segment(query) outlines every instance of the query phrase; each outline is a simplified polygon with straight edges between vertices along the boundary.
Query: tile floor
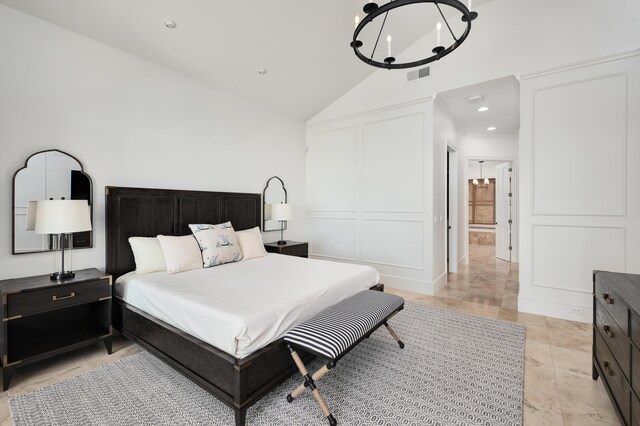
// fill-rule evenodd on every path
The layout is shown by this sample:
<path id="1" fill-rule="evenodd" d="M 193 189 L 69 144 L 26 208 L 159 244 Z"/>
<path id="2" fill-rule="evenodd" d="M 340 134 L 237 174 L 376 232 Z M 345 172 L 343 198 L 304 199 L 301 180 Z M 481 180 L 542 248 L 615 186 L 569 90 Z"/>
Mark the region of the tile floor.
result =
<path id="1" fill-rule="evenodd" d="M 435 296 L 428 296 L 392 289 L 387 290 L 399 294 L 409 300 L 449 308 L 468 313 L 527 324 L 524 421 L 525 425 L 615 425 L 619 424 L 608 397 L 600 380 L 594 382 L 591 378 L 591 333 L 589 325 L 517 312 L 518 266 L 494 259 L 492 247 L 471 246 L 471 262 L 457 274 L 450 274 L 448 286 Z M 114 339 L 114 354 L 108 357 L 103 345 L 97 345 L 19 369 L 15 372 L 9 391 L 0 394 L 0 426 L 12 424 L 7 398 L 25 393 L 126 357 L 141 350 L 138 346 L 121 337 Z"/>

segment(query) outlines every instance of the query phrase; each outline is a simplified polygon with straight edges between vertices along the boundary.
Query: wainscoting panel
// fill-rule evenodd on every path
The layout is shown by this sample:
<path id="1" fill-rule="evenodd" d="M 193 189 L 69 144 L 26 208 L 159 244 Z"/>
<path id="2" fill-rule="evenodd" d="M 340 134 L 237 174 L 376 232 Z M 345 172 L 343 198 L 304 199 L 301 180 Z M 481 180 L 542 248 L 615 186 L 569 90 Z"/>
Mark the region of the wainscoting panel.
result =
<path id="1" fill-rule="evenodd" d="M 626 210 L 627 77 L 626 72 L 578 81 L 570 81 L 564 84 L 536 89 L 533 94 L 533 129 L 534 177 L 534 214 L 555 215 L 586 215 L 591 216 L 624 215 Z"/>
<path id="2" fill-rule="evenodd" d="M 518 307 L 520 311 L 563 318 L 588 323 L 592 321 L 592 271 L 596 269 L 617 272 L 640 273 L 638 258 L 640 251 L 640 170 L 637 166 L 640 155 L 640 88 L 640 51 L 635 51 L 521 77 L 520 164 L 520 255 Z"/>
<path id="3" fill-rule="evenodd" d="M 533 230 L 533 275 L 532 282 L 534 286 L 574 291 L 588 294 L 592 293 L 592 270 L 625 271 L 625 229 L 620 227 L 562 226 L 556 226 L 534 225 Z"/>
<path id="4" fill-rule="evenodd" d="M 310 219 L 311 230 L 310 241 L 310 255 L 315 256 L 352 261 L 356 261 L 356 220 L 345 218 L 320 218 L 314 217 Z"/>
<path id="5" fill-rule="evenodd" d="M 323 259 L 345 261 L 370 265 L 380 273 L 382 283 L 390 287 L 432 295 L 442 286 L 442 275 L 434 276 L 432 253 L 434 244 L 432 190 L 434 180 L 433 159 L 433 98 L 343 117 L 327 122 L 307 126 L 307 178 L 310 256 Z"/>
<path id="6" fill-rule="evenodd" d="M 424 114 L 413 114 L 407 116 L 365 124 L 363 128 L 363 212 L 422 212 L 424 208 L 424 154 Z"/>
<path id="7" fill-rule="evenodd" d="M 308 153 L 312 154 L 307 156 L 307 206 L 310 211 L 346 211 L 353 212 L 356 208 L 356 183 L 357 173 L 354 165 L 356 161 L 357 127 L 347 127 L 310 135 L 307 142 Z"/>
<path id="8" fill-rule="evenodd" d="M 365 219 L 363 225 L 363 262 L 405 268 L 416 269 L 420 270 L 424 269 L 424 223 L 417 221 L 391 220 L 377 220 Z"/>

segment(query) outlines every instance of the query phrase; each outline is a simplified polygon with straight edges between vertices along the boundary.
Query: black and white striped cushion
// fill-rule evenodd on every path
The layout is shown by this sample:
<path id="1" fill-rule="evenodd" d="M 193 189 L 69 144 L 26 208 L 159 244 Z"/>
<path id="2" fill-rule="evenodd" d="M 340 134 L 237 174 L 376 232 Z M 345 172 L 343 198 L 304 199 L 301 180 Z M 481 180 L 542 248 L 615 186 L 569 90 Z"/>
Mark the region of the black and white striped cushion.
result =
<path id="1" fill-rule="evenodd" d="M 404 304 L 404 299 L 391 294 L 370 290 L 366 290 L 348 298 L 324 311 L 307 321 L 295 327 L 285 334 L 284 339 L 285 341 L 309 350 L 316 355 L 322 355 L 333 360 L 337 358 L 354 343 L 367 334 L 375 327 L 381 323 Z"/>

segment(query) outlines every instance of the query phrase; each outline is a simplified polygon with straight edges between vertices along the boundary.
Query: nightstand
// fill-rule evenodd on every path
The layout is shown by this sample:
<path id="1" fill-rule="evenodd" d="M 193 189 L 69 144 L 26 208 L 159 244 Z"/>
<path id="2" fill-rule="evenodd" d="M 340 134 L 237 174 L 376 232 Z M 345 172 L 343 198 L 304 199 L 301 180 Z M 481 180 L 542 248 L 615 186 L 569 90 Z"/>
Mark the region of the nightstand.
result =
<path id="1" fill-rule="evenodd" d="M 112 288 L 111 277 L 96 269 L 77 270 L 74 278 L 60 281 L 52 281 L 49 275 L 45 275 L 0 281 L 0 289 L 3 301 L 1 314 L 3 325 L 0 329 L 0 348 L 2 360 L 3 390 L 7 391 L 13 373 L 16 368 L 94 343 L 103 341 L 109 354 L 112 348 L 111 305 Z"/>
<path id="2" fill-rule="evenodd" d="M 304 242 L 288 241 L 286 245 L 278 245 L 274 242 L 272 243 L 265 243 L 264 245 L 267 252 L 300 257 L 308 258 L 308 243 Z"/>

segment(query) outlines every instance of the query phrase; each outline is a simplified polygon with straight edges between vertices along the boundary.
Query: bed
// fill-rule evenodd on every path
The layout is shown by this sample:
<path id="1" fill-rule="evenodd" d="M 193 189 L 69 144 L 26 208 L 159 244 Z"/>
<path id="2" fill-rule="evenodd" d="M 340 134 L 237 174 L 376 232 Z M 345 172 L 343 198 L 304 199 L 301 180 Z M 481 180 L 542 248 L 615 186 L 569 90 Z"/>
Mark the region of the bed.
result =
<path id="1" fill-rule="evenodd" d="M 327 267 L 324 261 L 304 259 L 272 254 L 262 258 L 173 275 L 179 279 L 168 279 L 166 273 L 145 274 L 144 282 L 128 273 L 136 268 L 128 240 L 131 236 L 189 235 L 189 223 L 220 223 L 231 220 L 236 230 L 249 229 L 260 225 L 261 199 L 260 194 L 106 187 L 106 258 L 107 271 L 117 283 L 113 317 L 114 327 L 126 337 L 133 340 L 202 387 L 234 410 L 236 426 L 244 426 L 248 408 L 272 389 L 297 371 L 280 336 L 289 328 L 354 292 L 369 288 L 379 276 L 358 277 L 356 265 L 334 264 L 343 279 L 328 287 L 322 285 L 322 279 L 330 279 L 319 272 Z M 269 275 L 269 269 L 288 267 L 299 271 L 283 282 L 273 279 L 261 294 L 264 303 L 257 307 L 248 302 L 246 311 L 252 314 L 247 322 L 262 324 L 263 328 L 246 332 L 242 323 L 234 323 L 211 333 L 211 329 L 185 324 L 181 316 L 168 317 L 162 304 L 171 299 L 171 287 L 181 283 L 191 286 L 191 297 L 183 308 L 193 311 L 196 303 L 203 295 L 202 282 L 213 279 L 220 284 L 207 288 L 205 296 L 215 301 L 217 294 L 229 294 L 230 286 L 247 285 L 252 276 Z M 308 268 L 316 269 L 316 279 L 301 288 L 300 277 L 309 273 Z M 295 286 L 302 292 L 279 302 L 279 294 L 290 291 Z M 321 299 L 314 310 L 295 306 Z M 211 316 L 210 322 L 222 321 L 220 316 Z M 241 300 L 235 300 L 236 308 L 243 306 Z M 307 363 L 312 357 L 305 353 L 303 358 Z M 217 340 L 212 334 L 221 334 L 223 340 Z M 150 309 L 149 305 L 159 305 L 159 310 Z M 229 282 L 229 277 L 236 277 L 235 284 Z M 291 305 L 288 309 L 276 303 Z M 278 314 L 269 316 L 270 310 Z M 153 291 L 141 291 L 145 287 Z"/>

